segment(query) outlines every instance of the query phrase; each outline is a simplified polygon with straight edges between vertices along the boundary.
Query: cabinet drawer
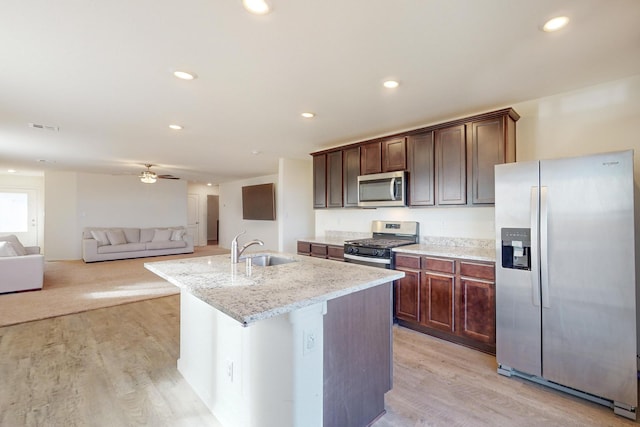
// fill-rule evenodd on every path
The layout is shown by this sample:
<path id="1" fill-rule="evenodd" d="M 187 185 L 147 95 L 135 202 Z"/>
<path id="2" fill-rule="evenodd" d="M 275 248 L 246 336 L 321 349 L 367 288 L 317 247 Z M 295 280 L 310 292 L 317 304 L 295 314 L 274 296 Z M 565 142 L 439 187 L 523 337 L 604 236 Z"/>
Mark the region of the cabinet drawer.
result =
<path id="1" fill-rule="evenodd" d="M 319 257 L 326 258 L 327 254 L 327 246 L 325 245 L 315 244 L 311 244 L 311 255 L 314 256 Z"/>
<path id="2" fill-rule="evenodd" d="M 483 279 L 493 281 L 495 280 L 495 271 L 494 264 L 485 264 L 460 261 L 460 275 L 463 276 Z"/>
<path id="3" fill-rule="evenodd" d="M 310 254 L 311 250 L 311 244 L 308 242 L 297 241 L 297 252 L 300 254 Z"/>
<path id="4" fill-rule="evenodd" d="M 448 273 L 450 274 L 455 273 L 455 261 L 450 259 L 435 258 L 427 257 L 423 257 L 423 267 L 424 269 L 437 272 Z"/>
<path id="5" fill-rule="evenodd" d="M 340 246 L 327 246 L 327 252 L 328 256 L 330 259 L 343 260 L 344 256 L 344 247 Z"/>
<path id="6" fill-rule="evenodd" d="M 401 267 L 403 268 L 420 269 L 420 256 L 403 255 L 395 254 L 395 262 L 396 268 Z"/>

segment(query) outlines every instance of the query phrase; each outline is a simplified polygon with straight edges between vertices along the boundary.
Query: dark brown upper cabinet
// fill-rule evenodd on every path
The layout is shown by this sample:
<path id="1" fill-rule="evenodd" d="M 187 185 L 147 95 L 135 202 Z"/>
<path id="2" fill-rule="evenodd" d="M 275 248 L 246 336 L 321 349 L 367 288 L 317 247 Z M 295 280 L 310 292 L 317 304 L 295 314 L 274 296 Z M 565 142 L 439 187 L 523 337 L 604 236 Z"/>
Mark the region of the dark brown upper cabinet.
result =
<path id="1" fill-rule="evenodd" d="M 407 166 L 406 161 L 406 141 L 405 137 L 400 137 L 382 141 L 382 172 L 402 171 L 406 170 Z"/>
<path id="2" fill-rule="evenodd" d="M 327 204 L 326 198 L 327 194 L 326 177 L 326 164 L 327 154 L 322 154 L 313 156 L 313 182 L 314 208 L 326 208 Z"/>
<path id="3" fill-rule="evenodd" d="M 493 204 L 495 200 L 494 188 L 495 184 L 494 173 L 494 166 L 503 163 L 515 162 L 515 122 L 511 116 L 505 115 L 499 117 L 473 122 L 468 127 L 468 157 L 470 161 L 468 167 L 470 198 L 472 204 Z"/>
<path id="4" fill-rule="evenodd" d="M 354 147 L 343 151 L 343 207 L 357 207 L 358 203 L 358 193 L 357 178 L 360 174 L 360 147 Z"/>
<path id="5" fill-rule="evenodd" d="M 412 135 L 407 138 L 407 150 L 408 176 L 409 206 L 433 206 L 435 203 L 434 191 L 435 187 L 434 180 L 434 147 L 433 132 L 426 132 L 424 133 Z"/>
<path id="6" fill-rule="evenodd" d="M 314 208 L 357 206 L 357 176 L 391 171 L 406 170 L 408 175 L 409 206 L 453 206 L 472 205 L 485 206 L 494 204 L 494 165 L 515 162 L 516 138 L 515 125 L 520 116 L 512 109 L 508 108 L 426 127 L 383 138 L 351 144 L 314 153 Z"/>
<path id="7" fill-rule="evenodd" d="M 438 205 L 461 205 L 466 204 L 466 129 L 465 125 L 460 125 L 436 130 L 435 135 L 436 175 L 437 191 L 436 195 Z"/>
<path id="8" fill-rule="evenodd" d="M 331 208 L 342 207 L 343 205 L 343 160 L 342 151 L 337 151 L 335 152 L 327 153 L 327 207 Z"/>
<path id="9" fill-rule="evenodd" d="M 382 143 L 379 141 L 369 143 L 361 145 L 361 173 L 362 175 L 378 173 L 382 173 Z"/>

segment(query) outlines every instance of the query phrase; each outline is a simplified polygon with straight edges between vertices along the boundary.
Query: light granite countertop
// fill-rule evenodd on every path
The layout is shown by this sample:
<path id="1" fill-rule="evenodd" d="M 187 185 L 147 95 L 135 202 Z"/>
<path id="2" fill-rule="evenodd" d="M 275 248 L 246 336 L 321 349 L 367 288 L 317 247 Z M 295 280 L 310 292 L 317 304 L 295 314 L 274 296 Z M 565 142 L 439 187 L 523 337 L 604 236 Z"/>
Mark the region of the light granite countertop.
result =
<path id="1" fill-rule="evenodd" d="M 255 266 L 249 267 L 243 262 L 232 265 L 229 254 L 144 263 L 147 269 L 193 295 L 246 326 L 252 323 L 285 313 L 320 302 L 326 301 L 386 283 L 403 277 L 404 273 L 397 271 L 370 267 L 298 255 L 278 253 L 265 251 L 259 252 L 295 260 L 295 262 L 265 267 Z"/>
<path id="2" fill-rule="evenodd" d="M 496 261 L 496 253 L 494 248 L 478 247 L 450 246 L 419 244 L 414 244 L 393 248 L 393 251 L 397 253 L 404 253 L 431 256 L 445 257 L 479 261 L 494 262 Z"/>
<path id="3" fill-rule="evenodd" d="M 332 236 L 315 236 L 317 237 L 312 237 L 297 239 L 298 241 L 319 244 L 331 245 L 336 246 L 343 246 L 345 242 L 344 238 Z"/>

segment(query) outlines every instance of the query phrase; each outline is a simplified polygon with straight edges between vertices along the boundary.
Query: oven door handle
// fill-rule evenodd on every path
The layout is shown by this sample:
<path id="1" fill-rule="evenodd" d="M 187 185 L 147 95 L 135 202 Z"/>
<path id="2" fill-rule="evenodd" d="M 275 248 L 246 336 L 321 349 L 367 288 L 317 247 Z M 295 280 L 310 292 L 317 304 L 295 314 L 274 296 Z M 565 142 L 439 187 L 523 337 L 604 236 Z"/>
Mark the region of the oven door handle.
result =
<path id="1" fill-rule="evenodd" d="M 379 264 L 390 265 L 391 261 L 389 259 L 381 258 L 377 258 L 365 257 L 348 254 L 344 254 L 344 258 L 347 259 L 351 259 L 353 260 L 366 262 Z"/>

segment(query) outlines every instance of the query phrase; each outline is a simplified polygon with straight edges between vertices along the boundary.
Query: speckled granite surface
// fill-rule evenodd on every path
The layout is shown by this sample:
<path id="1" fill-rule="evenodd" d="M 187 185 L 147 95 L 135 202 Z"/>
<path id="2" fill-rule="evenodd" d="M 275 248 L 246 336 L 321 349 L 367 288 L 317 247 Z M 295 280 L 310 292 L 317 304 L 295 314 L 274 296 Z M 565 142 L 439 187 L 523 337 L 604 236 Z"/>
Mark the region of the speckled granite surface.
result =
<path id="1" fill-rule="evenodd" d="M 345 241 L 352 240 L 360 239 L 371 238 L 372 233 L 362 232 L 351 232 L 335 231 L 327 230 L 324 236 L 318 236 L 303 238 L 298 239 L 298 241 L 302 241 L 314 243 L 331 245 L 340 246 L 344 245 Z"/>
<path id="2" fill-rule="evenodd" d="M 244 262 L 231 266 L 229 254 L 145 263 L 145 268 L 192 294 L 217 309 L 245 325 L 275 316 L 293 311 L 299 308 L 332 299 L 398 279 L 404 276 L 402 272 L 314 258 L 306 256 L 268 252 L 262 252 L 296 260 L 291 263 L 266 267 L 253 266 L 249 269 Z"/>
<path id="3" fill-rule="evenodd" d="M 394 252 L 416 254 L 420 255 L 435 256 L 455 258 L 480 261 L 495 262 L 496 258 L 495 248 L 478 247 L 470 246 L 449 246 L 422 244 L 416 244 L 414 245 L 410 245 L 398 247 L 393 249 Z"/>

